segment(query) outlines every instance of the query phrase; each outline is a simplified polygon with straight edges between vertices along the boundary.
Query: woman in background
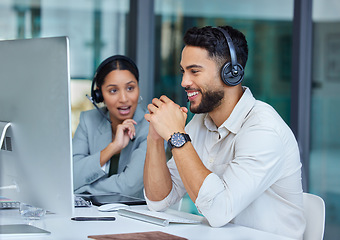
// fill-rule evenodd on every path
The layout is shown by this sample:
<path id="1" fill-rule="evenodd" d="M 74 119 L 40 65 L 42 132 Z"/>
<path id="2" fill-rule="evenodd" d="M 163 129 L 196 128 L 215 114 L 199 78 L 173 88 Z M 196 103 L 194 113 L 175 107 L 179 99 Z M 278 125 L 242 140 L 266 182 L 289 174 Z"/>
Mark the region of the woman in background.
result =
<path id="1" fill-rule="evenodd" d="M 115 55 L 104 60 L 97 69 L 92 83 L 91 94 L 91 100 L 94 104 L 104 102 L 105 107 L 82 112 L 80 116 L 80 121 L 73 139 L 73 152 L 74 186 L 75 193 L 89 193 L 94 194 L 116 192 L 126 195 L 138 197 L 143 197 L 143 172 L 146 150 L 146 140 L 148 132 L 148 123 L 144 118 L 145 111 L 138 104 L 139 96 L 139 72 L 137 67 L 133 61 L 127 57 L 119 55 Z"/>

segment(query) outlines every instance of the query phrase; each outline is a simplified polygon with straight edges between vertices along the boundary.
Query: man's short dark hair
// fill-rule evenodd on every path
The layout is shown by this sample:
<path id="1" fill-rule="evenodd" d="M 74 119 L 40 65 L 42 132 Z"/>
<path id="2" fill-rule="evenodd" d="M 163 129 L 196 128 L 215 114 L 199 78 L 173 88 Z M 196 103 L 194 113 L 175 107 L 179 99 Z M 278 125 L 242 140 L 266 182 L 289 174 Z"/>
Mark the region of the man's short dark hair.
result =
<path id="1" fill-rule="evenodd" d="M 210 57 L 221 67 L 225 62 L 229 62 L 232 60 L 230 58 L 229 47 L 226 39 L 221 31 L 215 28 L 210 26 L 200 28 L 194 27 L 187 30 L 183 39 L 185 44 L 185 45 L 192 46 L 200 47 L 206 49 L 208 52 Z M 242 65 L 244 69 L 248 58 L 248 47 L 246 39 L 243 33 L 235 29 L 230 26 L 223 26 L 219 27 L 227 31 L 231 38 L 236 52 L 237 58 L 238 63 Z"/>

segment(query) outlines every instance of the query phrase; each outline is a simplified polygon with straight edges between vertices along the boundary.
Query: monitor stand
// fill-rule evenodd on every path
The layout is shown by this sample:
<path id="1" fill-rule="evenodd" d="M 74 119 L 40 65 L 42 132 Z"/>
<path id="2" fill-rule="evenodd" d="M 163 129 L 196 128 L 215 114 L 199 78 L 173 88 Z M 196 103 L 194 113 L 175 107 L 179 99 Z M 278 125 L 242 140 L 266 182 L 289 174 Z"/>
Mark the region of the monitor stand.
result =
<path id="1" fill-rule="evenodd" d="M 0 225 L 0 239 L 1 237 L 1 236 L 12 237 L 29 236 L 33 236 L 48 235 L 52 233 L 50 232 L 34 226 L 26 224 L 11 224 L 9 225 Z"/>
<path id="2" fill-rule="evenodd" d="M 0 236 L 25 236 L 38 235 L 36 236 L 50 234 L 50 232 L 27 224 L 12 224 L 10 225 L 0 225 Z M 7 130 L 11 125 L 11 123 L 9 122 L 4 122 L 0 121 L 0 142 L 1 150 L 6 150 L 11 151 L 11 147 L 10 140 L 7 140 L 5 137 Z"/>
<path id="3" fill-rule="evenodd" d="M 11 123 L 9 122 L 1 122 L 0 120 L 0 144 L 1 150 L 5 150 L 7 149 L 6 144 L 4 144 L 5 135 L 8 128 L 10 127 Z"/>

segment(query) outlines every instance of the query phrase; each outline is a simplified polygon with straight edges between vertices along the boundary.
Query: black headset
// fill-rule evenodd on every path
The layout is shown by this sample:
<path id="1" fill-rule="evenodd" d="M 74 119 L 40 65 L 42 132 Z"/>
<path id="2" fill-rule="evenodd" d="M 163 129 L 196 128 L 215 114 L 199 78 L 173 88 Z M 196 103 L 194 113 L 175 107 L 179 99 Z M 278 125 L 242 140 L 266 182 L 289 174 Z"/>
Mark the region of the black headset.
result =
<path id="1" fill-rule="evenodd" d="M 244 70 L 241 64 L 238 63 L 237 60 L 236 52 L 231 38 L 227 31 L 221 28 L 222 27 L 218 27 L 214 29 L 216 29 L 220 31 L 224 36 L 227 42 L 227 43 L 229 50 L 231 61 L 232 62 L 227 62 L 222 66 L 220 74 L 222 80 L 226 85 L 231 86 L 235 86 L 241 83 L 243 79 L 244 75 Z"/>
<path id="2" fill-rule="evenodd" d="M 104 100 L 102 92 L 100 88 L 98 89 L 94 89 L 94 86 L 97 81 L 97 76 L 100 71 L 108 64 L 111 62 L 118 60 L 122 60 L 127 62 L 131 64 L 135 70 L 136 72 L 136 76 L 137 82 L 139 77 L 139 72 L 137 67 L 135 63 L 128 57 L 121 55 L 115 55 L 110 57 L 109 57 L 102 62 L 98 67 L 94 75 L 94 76 L 91 87 L 91 96 L 94 102 L 97 103 L 103 102 Z"/>

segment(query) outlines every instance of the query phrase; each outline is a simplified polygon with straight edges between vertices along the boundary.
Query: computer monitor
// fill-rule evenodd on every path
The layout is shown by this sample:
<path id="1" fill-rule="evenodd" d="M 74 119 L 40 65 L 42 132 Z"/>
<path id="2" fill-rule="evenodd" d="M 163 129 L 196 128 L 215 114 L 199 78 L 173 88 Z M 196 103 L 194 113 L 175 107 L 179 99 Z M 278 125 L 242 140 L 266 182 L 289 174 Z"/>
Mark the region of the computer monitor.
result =
<path id="1" fill-rule="evenodd" d="M 7 142 L 0 151 L 0 196 L 26 203 L 62 215 L 73 215 L 74 206 L 71 135 L 70 79 L 69 68 L 69 42 L 67 37 L 12 40 L 0 41 L 0 122 L 10 122 L 11 126 L 7 130 L 4 142 Z M 15 189 L 10 188 L 15 185 Z"/>

